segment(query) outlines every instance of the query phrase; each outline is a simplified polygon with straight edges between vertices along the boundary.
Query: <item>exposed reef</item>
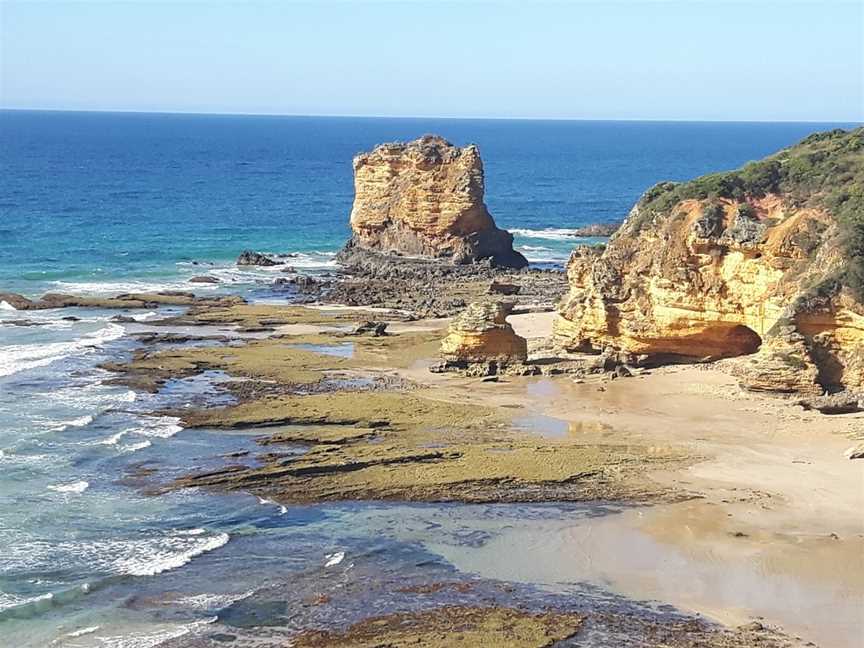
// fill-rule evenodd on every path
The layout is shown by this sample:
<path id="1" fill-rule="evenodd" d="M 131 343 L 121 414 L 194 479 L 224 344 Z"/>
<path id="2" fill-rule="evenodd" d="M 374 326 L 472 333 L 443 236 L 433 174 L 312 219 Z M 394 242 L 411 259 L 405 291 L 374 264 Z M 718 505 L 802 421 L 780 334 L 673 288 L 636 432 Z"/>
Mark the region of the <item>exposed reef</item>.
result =
<path id="1" fill-rule="evenodd" d="M 500 648 L 544 648 L 576 634 L 583 620 L 582 615 L 555 612 L 533 613 L 515 609 L 489 607 L 485 608 L 448 606 L 414 613 L 399 613 L 365 619 L 342 632 L 306 631 L 298 635 L 291 643 L 297 648 L 322 648 L 332 646 L 356 648 L 424 646 L 428 648 L 457 648 L 467 646 L 496 646 Z"/>
<path id="2" fill-rule="evenodd" d="M 685 184 L 660 183 L 641 198 L 605 249 L 577 248 L 567 266 L 570 291 L 561 303 L 555 327 L 556 342 L 570 350 L 614 349 L 642 362 L 711 360 L 747 356 L 727 364 L 744 386 L 758 390 L 815 394 L 842 389 L 864 389 L 864 308 L 858 276 L 864 263 L 859 247 L 864 239 L 864 221 L 854 205 L 864 185 L 864 129 L 813 135 L 797 145 L 734 172 L 706 176 Z"/>
<path id="3" fill-rule="evenodd" d="M 153 308 L 161 306 L 198 306 L 207 307 L 228 306 L 245 303 L 245 299 L 238 296 L 225 296 L 205 297 L 197 296 L 190 292 L 174 291 L 164 291 L 152 293 L 130 293 L 109 297 L 97 297 L 73 295 L 57 293 L 47 293 L 35 301 L 16 293 L 0 293 L 0 302 L 5 302 L 20 311 L 31 310 L 41 310 L 74 307 L 116 309 L 130 309 Z"/>
<path id="4" fill-rule="evenodd" d="M 383 144 L 354 158 L 355 198 L 350 219 L 353 236 L 340 257 L 348 262 L 367 251 L 376 251 L 395 256 L 422 257 L 448 260 L 459 265 L 489 259 L 496 266 L 518 268 L 527 266 L 526 259 L 512 248 L 512 234 L 497 227 L 484 202 L 484 173 L 479 151 L 474 144 L 460 149 L 438 136 L 428 135 L 412 142 Z"/>

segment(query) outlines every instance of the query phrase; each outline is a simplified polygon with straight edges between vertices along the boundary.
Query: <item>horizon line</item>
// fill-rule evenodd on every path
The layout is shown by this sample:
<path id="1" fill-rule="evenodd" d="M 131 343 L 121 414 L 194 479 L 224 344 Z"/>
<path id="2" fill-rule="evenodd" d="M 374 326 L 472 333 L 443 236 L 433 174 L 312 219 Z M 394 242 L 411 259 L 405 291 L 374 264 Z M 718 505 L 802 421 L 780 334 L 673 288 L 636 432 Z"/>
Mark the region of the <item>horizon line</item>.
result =
<path id="1" fill-rule="evenodd" d="M 544 121 L 567 122 L 647 122 L 670 123 L 769 123 L 826 124 L 864 124 L 864 116 L 860 119 L 803 119 L 799 120 L 787 119 L 710 119 L 688 118 L 609 118 L 587 117 L 509 117 L 434 115 L 394 115 L 324 114 L 279 113 L 269 112 L 208 112 L 173 110 L 91 109 L 8 107 L 0 106 L 0 112 L 90 113 L 101 114 L 213 116 L 236 117 L 267 117 L 355 119 L 402 119 L 407 120 L 430 119 L 470 121 Z"/>

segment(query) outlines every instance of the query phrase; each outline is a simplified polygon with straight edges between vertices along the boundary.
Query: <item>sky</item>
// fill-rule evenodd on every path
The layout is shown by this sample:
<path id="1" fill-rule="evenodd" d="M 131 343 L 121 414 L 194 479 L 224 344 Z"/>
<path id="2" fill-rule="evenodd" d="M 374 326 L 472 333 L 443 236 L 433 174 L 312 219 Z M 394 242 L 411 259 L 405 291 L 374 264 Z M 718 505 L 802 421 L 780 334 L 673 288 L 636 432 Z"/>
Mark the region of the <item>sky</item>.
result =
<path id="1" fill-rule="evenodd" d="M 864 2 L 727 2 L 694 0 L 687 2 L 401 2 L 261 2 L 75 1 L 0 0 L 0 108 L 318 115 L 421 116 L 514 118 L 809 121 L 864 122 Z"/>

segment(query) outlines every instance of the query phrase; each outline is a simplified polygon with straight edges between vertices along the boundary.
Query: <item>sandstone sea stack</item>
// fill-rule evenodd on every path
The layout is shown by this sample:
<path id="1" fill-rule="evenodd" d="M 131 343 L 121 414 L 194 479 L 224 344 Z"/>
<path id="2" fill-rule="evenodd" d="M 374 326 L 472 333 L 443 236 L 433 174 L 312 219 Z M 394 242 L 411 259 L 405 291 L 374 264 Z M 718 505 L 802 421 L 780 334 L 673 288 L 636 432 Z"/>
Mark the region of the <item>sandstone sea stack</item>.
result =
<path id="1" fill-rule="evenodd" d="M 813 393 L 843 389 L 859 391 L 864 385 L 864 129 L 814 134 L 797 145 L 733 172 L 713 174 L 683 184 L 661 183 L 644 194 L 605 249 L 577 248 L 568 264 L 569 293 L 562 301 L 555 327 L 556 342 L 569 349 L 611 349 L 644 360 L 670 359 L 701 360 L 746 356 L 728 364 L 746 387 L 771 391 Z"/>
<path id="2" fill-rule="evenodd" d="M 450 324 L 447 335 L 442 342 L 441 351 L 444 360 L 453 364 L 484 363 L 494 362 L 503 365 L 526 362 L 527 356 L 527 340 L 516 334 L 511 326 L 506 320 L 512 309 L 512 305 L 505 302 L 488 301 L 472 303 Z"/>
<path id="3" fill-rule="evenodd" d="M 354 160 L 355 197 L 350 219 L 352 238 L 342 255 L 343 260 L 367 251 L 392 255 L 447 260 L 456 264 L 466 264 L 488 259 L 496 267 L 521 268 L 527 266 L 527 260 L 513 249 L 513 236 L 497 227 L 484 202 L 484 173 L 479 151 L 473 144 L 460 149 L 439 136 L 428 135 L 408 143 L 391 143 L 378 146 L 371 152 L 358 155 Z"/>

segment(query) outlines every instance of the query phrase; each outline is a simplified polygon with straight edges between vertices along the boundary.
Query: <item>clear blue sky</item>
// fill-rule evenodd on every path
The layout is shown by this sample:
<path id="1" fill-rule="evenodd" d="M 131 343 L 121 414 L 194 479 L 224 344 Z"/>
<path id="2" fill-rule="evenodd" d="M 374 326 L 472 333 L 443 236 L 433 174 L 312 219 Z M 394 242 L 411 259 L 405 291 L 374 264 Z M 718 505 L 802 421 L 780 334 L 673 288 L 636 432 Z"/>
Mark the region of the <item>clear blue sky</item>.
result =
<path id="1" fill-rule="evenodd" d="M 351 115 L 658 119 L 864 121 L 864 3 L 860 2 L 642 2 L 389 2 L 163 2 L 24 2 L 0 0 L 0 106 L 8 108 Z"/>

